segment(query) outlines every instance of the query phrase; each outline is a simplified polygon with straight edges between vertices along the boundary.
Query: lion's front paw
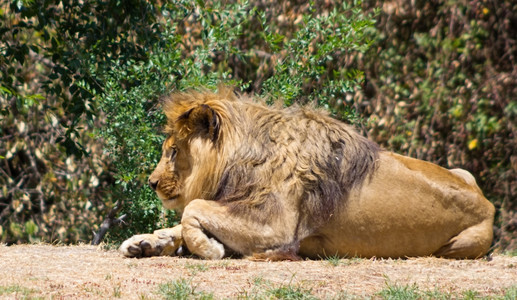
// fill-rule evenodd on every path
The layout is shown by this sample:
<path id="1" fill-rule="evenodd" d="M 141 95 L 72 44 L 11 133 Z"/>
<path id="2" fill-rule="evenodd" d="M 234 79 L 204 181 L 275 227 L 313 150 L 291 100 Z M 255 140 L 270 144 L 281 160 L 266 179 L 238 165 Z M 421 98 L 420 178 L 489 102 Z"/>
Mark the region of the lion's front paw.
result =
<path id="1" fill-rule="evenodd" d="M 136 235 L 123 242 L 119 249 L 125 257 L 140 257 L 181 255 L 183 252 L 183 241 L 181 235 L 181 228 L 175 228 L 177 227 L 165 229 L 155 231 L 153 234 L 146 234 Z"/>

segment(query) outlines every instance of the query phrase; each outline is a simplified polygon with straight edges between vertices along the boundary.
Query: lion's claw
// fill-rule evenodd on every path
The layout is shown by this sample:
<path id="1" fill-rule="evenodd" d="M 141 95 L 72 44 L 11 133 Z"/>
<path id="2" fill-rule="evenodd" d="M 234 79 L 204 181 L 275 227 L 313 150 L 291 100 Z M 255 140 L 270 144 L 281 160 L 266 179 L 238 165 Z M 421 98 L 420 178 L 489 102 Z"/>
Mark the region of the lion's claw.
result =
<path id="1" fill-rule="evenodd" d="M 141 256 L 142 251 L 141 251 L 140 247 L 138 247 L 134 245 L 131 245 L 127 248 L 127 252 L 132 256 L 137 257 Z"/>

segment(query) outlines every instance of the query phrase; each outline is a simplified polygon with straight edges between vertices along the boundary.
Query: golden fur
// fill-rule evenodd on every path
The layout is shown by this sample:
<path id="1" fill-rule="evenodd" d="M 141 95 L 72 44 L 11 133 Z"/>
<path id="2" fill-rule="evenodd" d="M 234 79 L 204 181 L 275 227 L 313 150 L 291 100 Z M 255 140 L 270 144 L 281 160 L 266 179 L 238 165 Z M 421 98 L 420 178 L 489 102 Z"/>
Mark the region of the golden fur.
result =
<path id="1" fill-rule="evenodd" d="M 149 180 L 166 207 L 184 212 L 180 226 L 153 234 L 135 236 L 122 244 L 121 251 L 127 256 L 163 255 L 185 244 L 191 252 L 205 258 L 220 258 L 229 253 L 255 254 L 258 259 L 296 259 L 297 255 L 312 257 L 332 256 L 397 257 L 435 255 L 444 257 L 475 258 L 486 254 L 492 241 L 493 205 L 484 198 L 470 173 L 459 169 L 449 171 L 433 164 L 384 151 L 346 125 L 315 109 L 295 107 L 284 109 L 271 107 L 234 94 L 230 89 L 221 89 L 220 93 L 192 92 L 175 94 L 164 101 L 164 111 L 168 120 L 162 158 Z"/>

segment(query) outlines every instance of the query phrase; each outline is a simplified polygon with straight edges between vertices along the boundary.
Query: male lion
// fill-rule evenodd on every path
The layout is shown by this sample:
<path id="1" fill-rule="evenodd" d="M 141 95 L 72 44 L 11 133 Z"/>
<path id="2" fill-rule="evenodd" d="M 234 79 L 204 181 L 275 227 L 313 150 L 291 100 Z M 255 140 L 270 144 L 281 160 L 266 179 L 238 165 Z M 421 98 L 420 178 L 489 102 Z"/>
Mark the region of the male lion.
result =
<path id="1" fill-rule="evenodd" d="M 168 120 L 162 158 L 149 179 L 149 185 L 155 190 L 165 207 L 182 212 L 181 225 L 149 234 L 136 235 L 124 242 L 119 249 L 127 257 L 175 255 L 184 243 L 190 252 L 205 259 L 219 259 L 228 254 L 255 255 L 260 259 L 295 259 L 301 256 L 312 258 L 331 256 L 388 257 L 435 256 L 451 258 L 477 258 L 487 254 L 493 238 L 494 207 L 483 195 L 471 174 L 461 169 L 448 170 L 434 164 L 384 151 L 376 144 L 358 134 L 349 126 L 313 109 L 303 107 L 273 108 L 236 95 L 230 90 L 224 89 L 218 93 L 194 92 L 174 94 L 164 101 L 164 111 Z"/>

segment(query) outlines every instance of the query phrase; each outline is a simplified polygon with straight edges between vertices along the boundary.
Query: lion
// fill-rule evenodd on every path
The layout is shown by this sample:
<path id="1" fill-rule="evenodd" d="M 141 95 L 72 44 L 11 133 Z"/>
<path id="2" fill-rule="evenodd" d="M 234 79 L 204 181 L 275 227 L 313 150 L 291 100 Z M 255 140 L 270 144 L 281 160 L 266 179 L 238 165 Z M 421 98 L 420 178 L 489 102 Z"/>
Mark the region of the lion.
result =
<path id="1" fill-rule="evenodd" d="M 437 165 L 387 151 L 355 131 L 353 127 L 335 119 L 318 109 L 304 106 L 284 108 L 266 105 L 250 96 L 237 95 L 230 89 L 219 88 L 219 92 L 193 91 L 172 94 L 164 100 L 163 107 L 167 120 L 166 133 L 161 160 L 149 178 L 149 184 L 167 209 L 175 209 L 182 215 L 180 225 L 146 234 L 135 235 L 121 245 L 120 250 L 127 258 L 161 255 L 179 255 L 187 251 L 203 259 L 220 259 L 231 254 L 267 260 L 334 257 L 395 258 L 430 256 L 464 259 L 474 259 L 486 255 L 492 243 L 495 207 L 483 195 L 474 178 L 469 172 L 459 169 L 448 170 Z"/>

